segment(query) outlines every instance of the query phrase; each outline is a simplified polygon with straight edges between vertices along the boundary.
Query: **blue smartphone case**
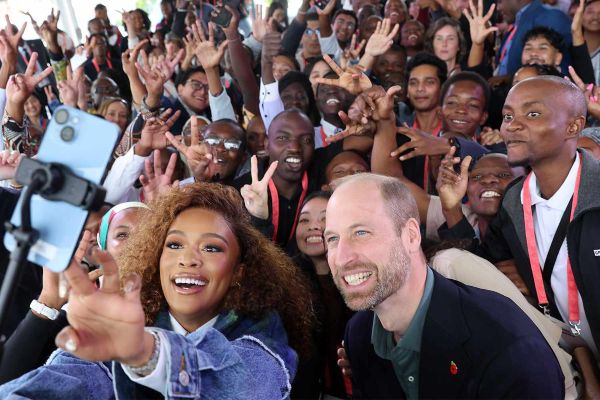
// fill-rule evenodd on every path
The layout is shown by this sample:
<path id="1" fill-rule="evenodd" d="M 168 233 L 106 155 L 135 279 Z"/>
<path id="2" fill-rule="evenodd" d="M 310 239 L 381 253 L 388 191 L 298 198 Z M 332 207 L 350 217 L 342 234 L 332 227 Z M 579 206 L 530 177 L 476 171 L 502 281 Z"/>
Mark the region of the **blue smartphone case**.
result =
<path id="1" fill-rule="evenodd" d="M 42 140 L 37 157 L 39 161 L 60 163 L 70 168 L 73 173 L 94 183 L 100 184 L 106 172 L 106 168 L 114 151 L 119 135 L 119 129 L 117 125 L 74 108 L 62 106 L 55 110 L 54 117 L 50 122 Z M 39 238 L 29 253 L 28 260 L 56 272 L 66 269 L 78 245 L 80 235 L 88 215 L 87 211 L 67 203 L 47 200 L 38 195 L 33 195 L 31 203 L 31 225 L 39 234 Z M 20 227 L 21 199 L 20 198 L 10 221 Z M 65 142 L 61 137 L 61 132 L 66 126 L 74 129 L 73 139 Z M 12 251 L 17 244 L 11 234 L 6 233 L 4 243 L 7 249 Z M 62 124 L 56 121 L 56 117 L 60 110 L 67 110 L 69 119 Z"/>

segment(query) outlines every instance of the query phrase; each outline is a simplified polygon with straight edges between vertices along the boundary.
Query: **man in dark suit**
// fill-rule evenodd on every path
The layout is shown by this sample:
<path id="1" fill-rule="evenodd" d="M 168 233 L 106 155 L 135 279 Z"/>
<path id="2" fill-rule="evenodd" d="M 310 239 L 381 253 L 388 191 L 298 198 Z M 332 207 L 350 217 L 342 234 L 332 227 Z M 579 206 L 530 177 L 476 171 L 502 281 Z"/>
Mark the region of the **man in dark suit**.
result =
<path id="1" fill-rule="evenodd" d="M 359 174 L 341 180 L 328 204 L 324 237 L 328 250 L 328 261 L 335 281 L 349 308 L 359 311 L 347 324 L 345 344 L 352 371 L 354 396 L 362 398 L 564 398 L 564 378 L 557 360 L 541 333 L 528 318 L 511 300 L 498 294 L 464 285 L 442 277 L 427 266 L 421 247 L 420 226 L 416 202 L 406 187 L 395 179 L 372 174 Z"/>

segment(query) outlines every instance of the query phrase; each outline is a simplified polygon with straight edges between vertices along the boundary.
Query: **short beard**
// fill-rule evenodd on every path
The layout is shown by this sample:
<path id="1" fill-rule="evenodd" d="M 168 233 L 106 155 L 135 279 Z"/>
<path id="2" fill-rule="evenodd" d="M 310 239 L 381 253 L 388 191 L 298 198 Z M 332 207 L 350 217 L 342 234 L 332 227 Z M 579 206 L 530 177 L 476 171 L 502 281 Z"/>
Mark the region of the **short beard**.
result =
<path id="1" fill-rule="evenodd" d="M 375 288 L 371 292 L 366 295 L 348 295 L 345 291 L 340 288 L 343 278 L 340 274 L 336 274 L 335 280 L 347 306 L 354 311 L 360 311 L 369 310 L 374 308 L 403 287 L 407 280 L 410 270 L 410 260 L 404 247 L 401 241 L 397 240 L 392 246 L 387 264 L 381 266 L 369 265 L 371 270 L 377 271 L 376 282 Z"/>

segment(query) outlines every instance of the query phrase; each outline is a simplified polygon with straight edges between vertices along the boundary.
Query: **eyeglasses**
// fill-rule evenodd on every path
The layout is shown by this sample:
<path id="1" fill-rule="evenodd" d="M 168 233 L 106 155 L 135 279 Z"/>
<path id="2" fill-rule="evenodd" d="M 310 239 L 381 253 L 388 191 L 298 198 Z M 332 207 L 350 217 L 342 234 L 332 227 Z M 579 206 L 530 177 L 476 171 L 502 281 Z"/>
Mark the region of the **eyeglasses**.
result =
<path id="1" fill-rule="evenodd" d="M 305 34 L 309 36 L 311 36 L 316 35 L 320 33 L 320 30 L 318 29 L 306 28 L 305 30 Z"/>
<path id="2" fill-rule="evenodd" d="M 356 25 L 353 21 L 345 21 L 339 18 L 335 20 L 334 25 L 336 25 L 340 27 L 344 27 L 345 25 L 348 29 L 352 30 L 355 29 Z"/>
<path id="3" fill-rule="evenodd" d="M 188 82 L 193 90 L 195 91 L 200 90 L 208 91 L 208 84 L 206 84 L 202 82 L 194 80 L 193 80 L 188 81 Z"/>
<path id="4" fill-rule="evenodd" d="M 237 139 L 226 139 L 218 137 L 213 136 L 204 138 L 204 143 L 210 146 L 217 146 L 222 143 L 227 151 L 238 151 L 241 147 L 242 141 Z"/>

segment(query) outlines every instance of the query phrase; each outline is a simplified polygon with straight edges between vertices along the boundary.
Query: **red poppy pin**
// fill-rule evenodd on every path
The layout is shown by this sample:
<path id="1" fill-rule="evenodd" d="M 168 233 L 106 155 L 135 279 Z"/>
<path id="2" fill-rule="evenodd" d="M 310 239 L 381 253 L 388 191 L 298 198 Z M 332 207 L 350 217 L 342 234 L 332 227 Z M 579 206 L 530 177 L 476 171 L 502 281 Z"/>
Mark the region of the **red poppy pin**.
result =
<path id="1" fill-rule="evenodd" d="M 451 361 L 450 366 L 450 373 L 453 375 L 457 375 L 458 373 L 458 367 L 454 361 Z"/>

